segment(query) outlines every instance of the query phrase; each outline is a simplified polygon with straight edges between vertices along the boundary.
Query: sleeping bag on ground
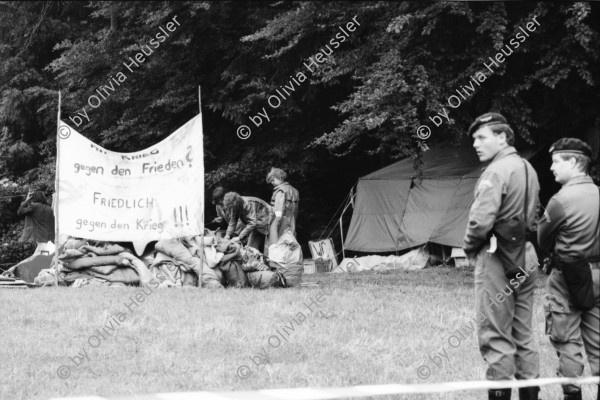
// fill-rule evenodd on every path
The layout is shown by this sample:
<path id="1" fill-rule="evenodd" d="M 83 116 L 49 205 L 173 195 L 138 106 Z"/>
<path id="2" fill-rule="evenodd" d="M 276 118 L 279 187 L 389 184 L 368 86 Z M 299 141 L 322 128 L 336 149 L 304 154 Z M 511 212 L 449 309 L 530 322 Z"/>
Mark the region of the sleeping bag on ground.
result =
<path id="1" fill-rule="evenodd" d="M 274 271 L 256 271 L 247 273 L 248 279 L 253 288 L 262 289 L 266 289 L 272 287 L 285 287 L 285 282 L 282 276 L 278 272 Z"/>
<path id="2" fill-rule="evenodd" d="M 269 266 L 265 264 L 265 259 L 262 253 L 258 250 L 250 246 L 245 246 L 241 249 L 242 261 L 242 269 L 247 272 L 264 271 L 269 271 Z"/>
<path id="3" fill-rule="evenodd" d="M 247 276 L 241 265 L 241 261 L 237 260 L 232 260 L 229 262 L 224 264 L 219 267 L 223 273 L 227 288 L 228 287 L 242 288 L 251 287 Z"/>
<path id="4" fill-rule="evenodd" d="M 250 284 L 246 275 L 246 274 L 242 268 L 242 258 L 241 251 L 242 245 L 239 243 L 235 243 L 222 239 L 217 242 L 216 250 L 225 254 L 216 268 L 222 271 L 226 287 L 234 287 L 241 288 L 250 287 Z"/>
<path id="5" fill-rule="evenodd" d="M 301 282 L 303 270 L 303 259 L 301 247 L 288 228 L 279 239 L 277 243 L 269 247 L 269 262 L 270 267 L 283 275 L 287 287 L 299 286 Z"/>
<path id="6" fill-rule="evenodd" d="M 202 287 L 212 289 L 220 289 L 224 288 L 223 283 L 224 279 L 223 276 L 223 272 L 218 268 L 211 268 L 205 263 L 203 267 L 202 278 Z"/>

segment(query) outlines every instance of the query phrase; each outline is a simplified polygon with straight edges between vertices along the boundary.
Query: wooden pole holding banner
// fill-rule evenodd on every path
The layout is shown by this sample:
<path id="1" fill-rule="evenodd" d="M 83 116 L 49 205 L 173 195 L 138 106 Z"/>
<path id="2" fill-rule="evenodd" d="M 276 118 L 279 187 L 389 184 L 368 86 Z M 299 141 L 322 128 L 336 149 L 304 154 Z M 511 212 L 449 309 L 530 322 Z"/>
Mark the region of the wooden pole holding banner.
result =
<path id="1" fill-rule="evenodd" d="M 198 88 L 198 92 L 199 106 L 199 114 L 203 113 L 202 112 L 201 107 L 201 87 L 199 84 Z"/>
<path id="2" fill-rule="evenodd" d="M 203 201 L 201 212 L 201 218 L 202 230 L 200 234 L 201 242 L 201 248 L 200 246 L 201 251 L 200 262 L 201 260 L 199 279 L 199 288 L 202 289 L 202 278 L 204 266 L 204 230 L 205 232 L 204 225 L 204 207 L 205 205 Z M 202 118 L 201 97 L 201 87 L 199 84 L 198 89 L 199 111 L 200 118 Z M 200 143 L 203 147 L 203 128 L 202 130 L 202 135 L 200 139 Z M 204 199 L 206 198 L 205 192 L 203 189 Z M 202 181 L 204 186 L 204 178 Z"/>
<path id="3" fill-rule="evenodd" d="M 341 239 L 342 250 L 343 260 L 345 257 L 344 238 L 343 233 L 343 227 L 342 223 L 343 213 L 342 214 L 340 217 L 339 223 L 340 227 Z"/>
<path id="4" fill-rule="evenodd" d="M 61 109 L 61 93 L 59 89 L 58 94 L 57 128 L 56 144 L 57 146 L 56 165 L 55 172 L 55 181 L 54 202 L 53 207 L 55 222 L 55 236 L 54 240 L 55 248 L 54 262 L 55 276 L 54 280 L 56 288 L 58 288 L 58 280 L 59 266 L 58 262 L 59 242 L 59 221 L 58 206 L 60 197 L 59 194 L 59 173 L 60 151 L 59 141 L 61 140 L 60 135 Z"/>

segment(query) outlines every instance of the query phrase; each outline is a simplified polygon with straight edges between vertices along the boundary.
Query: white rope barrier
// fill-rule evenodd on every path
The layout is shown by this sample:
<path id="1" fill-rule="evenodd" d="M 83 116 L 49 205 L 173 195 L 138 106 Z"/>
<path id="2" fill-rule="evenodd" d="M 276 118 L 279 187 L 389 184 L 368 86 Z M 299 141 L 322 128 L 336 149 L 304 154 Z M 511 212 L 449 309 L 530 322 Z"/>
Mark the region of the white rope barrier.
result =
<path id="1" fill-rule="evenodd" d="M 124 400 L 277 400 L 319 400 L 387 395 L 407 394 L 443 393 L 456 391 L 519 388 L 531 386 L 540 386 L 572 384 L 576 385 L 595 384 L 600 384 L 600 377 L 585 377 L 583 378 L 544 378 L 525 380 L 451 382 L 424 384 L 397 384 L 369 385 L 333 388 L 300 388 L 278 389 L 267 389 L 252 391 L 212 392 L 205 391 L 181 393 L 162 393 L 142 395 L 112 397 Z M 55 398 L 49 400 L 108 400 L 109 398 L 94 396 L 83 397 Z"/>

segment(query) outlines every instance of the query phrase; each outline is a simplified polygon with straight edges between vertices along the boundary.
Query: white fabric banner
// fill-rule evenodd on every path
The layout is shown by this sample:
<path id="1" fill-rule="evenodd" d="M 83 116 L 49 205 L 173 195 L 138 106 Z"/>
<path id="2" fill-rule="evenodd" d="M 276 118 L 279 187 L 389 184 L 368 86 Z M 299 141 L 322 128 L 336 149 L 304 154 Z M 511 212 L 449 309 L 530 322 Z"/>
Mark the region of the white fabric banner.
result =
<path id="1" fill-rule="evenodd" d="M 57 219 L 59 234 L 89 239 L 116 242 L 133 242 L 137 253 L 141 253 L 148 242 L 157 240 L 197 235 L 203 231 L 204 187 L 203 141 L 202 119 L 201 113 L 161 142 L 141 151 L 130 153 L 120 153 L 107 150 L 91 142 L 61 120 L 58 132 L 58 168 L 57 175 L 58 209 Z"/>

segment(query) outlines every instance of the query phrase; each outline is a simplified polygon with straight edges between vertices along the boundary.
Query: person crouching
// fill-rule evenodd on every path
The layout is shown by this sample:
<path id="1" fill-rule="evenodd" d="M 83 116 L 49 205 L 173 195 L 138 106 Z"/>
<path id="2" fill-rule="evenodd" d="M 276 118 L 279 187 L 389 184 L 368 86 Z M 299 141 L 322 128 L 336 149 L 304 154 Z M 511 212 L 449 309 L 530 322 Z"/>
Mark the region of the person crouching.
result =
<path id="1" fill-rule="evenodd" d="M 245 242 L 247 239 L 247 245 L 255 248 L 260 251 L 264 245 L 263 254 L 266 256 L 268 252 L 268 246 L 271 244 L 269 240 L 269 232 L 270 226 L 275 218 L 274 212 L 269 204 L 259 198 L 242 196 L 235 192 L 230 192 L 224 195 L 223 203 L 224 211 L 227 216 L 228 226 L 225 239 L 230 239 L 234 242 Z M 245 226 L 238 236 L 234 237 L 236 227 L 238 222 L 242 222 Z"/>

